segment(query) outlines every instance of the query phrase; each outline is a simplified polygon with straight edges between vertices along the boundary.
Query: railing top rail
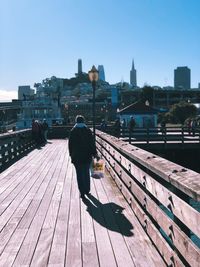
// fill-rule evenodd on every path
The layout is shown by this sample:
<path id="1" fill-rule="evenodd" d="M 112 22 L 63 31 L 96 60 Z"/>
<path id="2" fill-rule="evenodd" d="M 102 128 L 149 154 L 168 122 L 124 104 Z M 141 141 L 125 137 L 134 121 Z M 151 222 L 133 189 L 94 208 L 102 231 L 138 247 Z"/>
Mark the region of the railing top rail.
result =
<path id="1" fill-rule="evenodd" d="M 0 134 L 0 140 L 3 139 L 9 138 L 13 136 L 15 136 L 19 134 L 28 132 L 32 129 L 23 129 L 25 130 L 21 130 L 10 132 Z"/>
<path id="2" fill-rule="evenodd" d="M 137 147 L 129 144 L 117 138 L 97 130 L 97 135 L 111 145 L 128 157 L 139 163 L 143 166 L 157 175 L 164 180 L 172 184 L 176 188 L 180 190 L 190 197 L 195 200 L 200 201 L 200 174 L 196 172 L 189 169 L 184 168 L 179 165 L 162 158 L 154 154 Z"/>

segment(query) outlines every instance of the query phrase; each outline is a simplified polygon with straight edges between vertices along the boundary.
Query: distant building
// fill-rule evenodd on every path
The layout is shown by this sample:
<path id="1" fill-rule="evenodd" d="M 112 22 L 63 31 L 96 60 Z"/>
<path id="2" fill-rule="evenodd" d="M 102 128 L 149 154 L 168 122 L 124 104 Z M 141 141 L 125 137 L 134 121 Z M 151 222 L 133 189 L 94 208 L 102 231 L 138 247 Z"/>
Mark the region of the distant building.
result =
<path id="1" fill-rule="evenodd" d="M 24 85 L 26 86 L 18 86 L 18 100 L 27 100 L 28 97 L 29 99 L 29 97 L 34 95 L 35 92 L 33 88 L 32 90 L 29 85 Z"/>
<path id="2" fill-rule="evenodd" d="M 18 116 L 18 119 L 16 125 L 17 129 L 22 129 L 31 127 L 32 119 L 40 121 L 46 120 L 49 126 L 57 123 L 59 124 L 63 122 L 63 118 L 61 112 L 61 95 L 63 79 L 57 78 L 53 75 L 50 79 L 48 78 L 43 80 L 42 84 L 38 83 L 36 87 L 36 93 L 32 99 L 25 96 L 22 102 L 21 112 Z"/>
<path id="3" fill-rule="evenodd" d="M 136 70 L 134 66 L 134 60 L 132 60 L 132 68 L 130 72 L 130 84 L 135 87 L 137 86 L 137 83 Z"/>
<path id="4" fill-rule="evenodd" d="M 174 70 L 174 88 L 177 89 L 190 89 L 191 87 L 191 73 L 190 69 L 186 66 L 182 67 L 176 67 L 178 68 Z"/>
<path id="5" fill-rule="evenodd" d="M 136 127 L 157 127 L 157 115 L 158 111 L 152 107 L 147 104 L 149 103 L 143 103 L 138 101 L 118 111 L 117 114 L 121 121 L 124 119 L 127 126 L 132 116 L 134 117 L 136 123 Z"/>
<path id="6" fill-rule="evenodd" d="M 198 89 L 200 89 L 200 83 L 198 83 Z"/>
<path id="7" fill-rule="evenodd" d="M 81 74 L 82 72 L 82 60 L 80 59 L 78 59 L 78 74 Z"/>
<path id="8" fill-rule="evenodd" d="M 98 65 L 99 76 L 99 80 L 105 81 L 105 77 L 104 66 L 102 65 Z"/>

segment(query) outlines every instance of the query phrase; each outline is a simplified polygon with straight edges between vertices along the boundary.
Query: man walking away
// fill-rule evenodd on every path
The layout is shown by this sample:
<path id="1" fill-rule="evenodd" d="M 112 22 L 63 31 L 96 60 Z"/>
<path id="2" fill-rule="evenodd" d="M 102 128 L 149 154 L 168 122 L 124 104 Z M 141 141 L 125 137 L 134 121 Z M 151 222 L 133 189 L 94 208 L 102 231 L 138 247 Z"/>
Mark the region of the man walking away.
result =
<path id="1" fill-rule="evenodd" d="M 78 186 L 80 193 L 81 198 L 85 199 L 85 194 L 88 195 L 90 191 L 90 166 L 92 159 L 92 157 L 97 157 L 97 153 L 94 138 L 90 129 L 86 126 L 84 117 L 80 115 L 79 114 L 76 118 L 76 123 L 70 133 L 69 140 L 69 153 L 71 157 L 72 163 L 74 164 L 76 171 Z"/>

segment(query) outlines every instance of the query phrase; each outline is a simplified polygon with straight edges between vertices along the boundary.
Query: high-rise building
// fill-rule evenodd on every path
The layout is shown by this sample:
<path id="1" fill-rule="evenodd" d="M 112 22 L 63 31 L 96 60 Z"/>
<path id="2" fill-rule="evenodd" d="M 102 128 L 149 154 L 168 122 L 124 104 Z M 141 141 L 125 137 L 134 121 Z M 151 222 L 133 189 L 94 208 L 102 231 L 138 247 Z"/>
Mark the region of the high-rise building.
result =
<path id="1" fill-rule="evenodd" d="M 99 80 L 105 81 L 105 77 L 104 66 L 102 65 L 98 65 L 99 76 Z"/>
<path id="2" fill-rule="evenodd" d="M 132 68 L 130 72 L 130 84 L 135 87 L 137 86 L 137 85 L 136 70 L 134 66 L 134 60 L 132 60 Z"/>
<path id="3" fill-rule="evenodd" d="M 81 74 L 82 72 L 82 60 L 80 59 L 78 59 L 78 74 Z"/>
<path id="4" fill-rule="evenodd" d="M 177 89 L 190 89 L 191 87 L 191 70 L 186 66 L 182 66 L 184 67 L 176 67 L 178 68 L 174 70 L 174 88 Z"/>

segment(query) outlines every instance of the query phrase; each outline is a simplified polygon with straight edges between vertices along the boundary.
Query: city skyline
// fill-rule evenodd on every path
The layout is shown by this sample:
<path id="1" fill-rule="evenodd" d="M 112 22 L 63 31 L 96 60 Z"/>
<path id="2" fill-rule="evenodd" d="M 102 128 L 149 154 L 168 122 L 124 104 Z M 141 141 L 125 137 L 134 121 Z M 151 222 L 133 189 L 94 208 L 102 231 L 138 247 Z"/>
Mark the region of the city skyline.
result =
<path id="1" fill-rule="evenodd" d="M 0 99 L 11 96 L 15 90 L 17 96 L 18 85 L 29 85 L 33 87 L 34 82 L 39 82 L 48 77 L 54 76 L 62 78 L 68 78 L 73 77 L 77 70 L 77 60 L 82 59 L 83 64 L 82 68 L 85 73 L 94 65 L 104 65 L 106 80 L 111 84 L 123 81 L 129 82 L 132 58 L 137 72 L 137 84 L 141 87 L 145 84 L 163 86 L 173 86 L 174 74 L 174 69 L 180 66 L 188 66 L 191 70 L 191 88 L 197 88 L 200 81 L 200 56 L 199 45 L 200 41 L 198 25 L 200 24 L 199 12 L 200 4 L 196 1 L 178 0 L 170 0 L 165 2 L 157 0 L 128 0 L 122 3 L 116 3 L 111 0 L 105 0 L 91 5 L 91 0 L 81 1 L 82 0 L 70 1 L 61 0 L 57 2 L 44 0 L 41 4 L 39 0 L 30 1 L 20 0 L 12 0 L 2 3 L 0 14 L 0 30 L 1 34 L 0 51 Z"/>

